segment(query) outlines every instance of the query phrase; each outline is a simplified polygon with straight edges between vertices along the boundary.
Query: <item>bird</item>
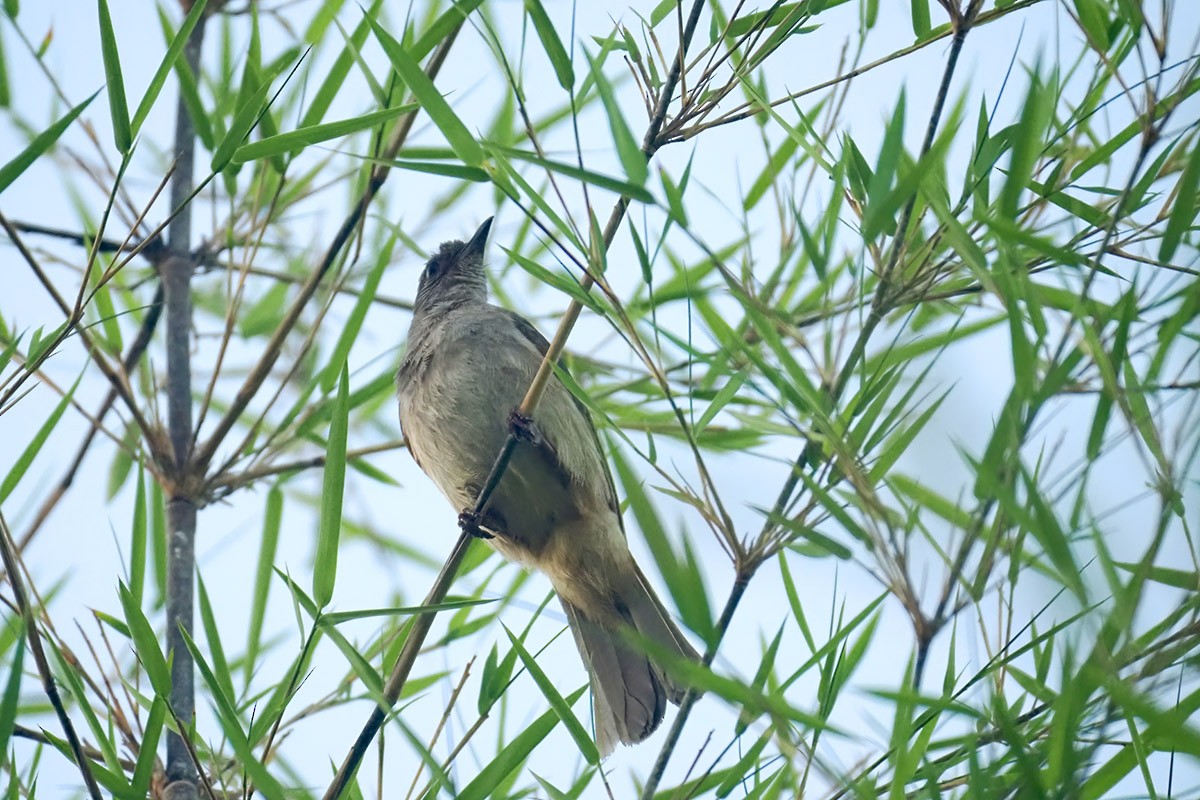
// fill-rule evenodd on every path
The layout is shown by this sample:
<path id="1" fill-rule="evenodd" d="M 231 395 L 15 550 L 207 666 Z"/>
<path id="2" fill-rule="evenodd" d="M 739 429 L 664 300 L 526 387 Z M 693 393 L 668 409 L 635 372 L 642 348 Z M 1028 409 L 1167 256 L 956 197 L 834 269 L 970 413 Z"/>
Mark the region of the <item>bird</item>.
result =
<path id="1" fill-rule="evenodd" d="M 555 375 L 549 379 L 532 421 L 516 411 L 550 345 L 532 323 L 513 311 L 489 303 L 484 257 L 493 219 L 489 217 L 468 241 L 444 241 L 424 266 L 415 298 L 406 349 L 396 376 L 400 424 L 409 451 L 422 471 L 460 513 L 459 524 L 510 560 L 547 575 L 556 592 L 590 679 L 596 746 L 602 758 L 612 754 L 618 741 L 629 746 L 647 739 L 663 721 L 667 701 L 679 706 L 688 687 L 667 668 L 673 660 L 702 661 L 656 594 L 630 552 L 613 479 L 588 410 Z M 519 436 L 511 459 L 482 514 L 473 515 L 472 508 L 511 430 Z M 650 641 L 651 647 L 639 646 L 638 637 Z"/>

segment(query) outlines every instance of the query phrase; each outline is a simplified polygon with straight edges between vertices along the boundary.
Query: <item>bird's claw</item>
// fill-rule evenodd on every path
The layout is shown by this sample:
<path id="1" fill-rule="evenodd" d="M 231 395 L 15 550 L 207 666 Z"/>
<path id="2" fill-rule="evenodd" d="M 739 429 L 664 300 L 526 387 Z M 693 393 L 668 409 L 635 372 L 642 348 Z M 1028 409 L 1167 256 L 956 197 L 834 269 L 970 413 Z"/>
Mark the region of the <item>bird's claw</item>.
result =
<path id="1" fill-rule="evenodd" d="M 542 441 L 541 434 L 532 418 L 521 413 L 519 409 L 514 409 L 509 413 L 507 422 L 510 431 L 515 438 L 536 445 Z"/>
<path id="2" fill-rule="evenodd" d="M 476 538 L 483 539 L 490 539 L 494 538 L 493 534 L 489 533 L 480 526 L 480 516 L 470 509 L 465 509 L 458 515 L 458 523 L 462 531 Z"/>

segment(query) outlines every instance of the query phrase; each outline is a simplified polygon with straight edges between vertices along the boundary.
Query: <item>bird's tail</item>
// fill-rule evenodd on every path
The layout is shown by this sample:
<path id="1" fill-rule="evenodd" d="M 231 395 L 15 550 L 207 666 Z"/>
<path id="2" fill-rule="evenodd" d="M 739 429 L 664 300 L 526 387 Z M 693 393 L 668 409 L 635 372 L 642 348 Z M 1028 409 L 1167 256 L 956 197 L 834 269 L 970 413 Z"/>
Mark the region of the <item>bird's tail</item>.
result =
<path id="1" fill-rule="evenodd" d="M 591 680 L 597 745 L 602 757 L 611 754 L 616 743 L 633 744 L 648 738 L 662 722 L 667 700 L 678 706 L 687 688 L 675 679 L 625 632 L 611 626 L 610 618 L 603 624 L 592 619 L 582 610 L 562 600 L 570 626 Z M 674 657 L 699 661 L 700 657 L 683 636 L 637 566 L 633 564 L 633 570 L 619 588 L 615 600 L 620 617 L 639 635 Z"/>

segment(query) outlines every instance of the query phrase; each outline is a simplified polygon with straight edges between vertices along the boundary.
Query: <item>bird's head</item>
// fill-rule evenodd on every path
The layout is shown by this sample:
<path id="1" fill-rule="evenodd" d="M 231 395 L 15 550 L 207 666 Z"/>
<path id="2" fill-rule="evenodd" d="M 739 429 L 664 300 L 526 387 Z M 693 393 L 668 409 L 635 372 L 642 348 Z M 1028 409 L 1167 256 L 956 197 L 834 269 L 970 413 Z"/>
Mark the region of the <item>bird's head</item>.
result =
<path id="1" fill-rule="evenodd" d="M 453 240 L 442 243 L 426 264 L 420 277 L 414 308 L 414 315 L 422 315 L 438 307 L 466 302 L 487 302 L 487 287 L 483 259 L 493 218 L 487 218 L 468 241 Z"/>

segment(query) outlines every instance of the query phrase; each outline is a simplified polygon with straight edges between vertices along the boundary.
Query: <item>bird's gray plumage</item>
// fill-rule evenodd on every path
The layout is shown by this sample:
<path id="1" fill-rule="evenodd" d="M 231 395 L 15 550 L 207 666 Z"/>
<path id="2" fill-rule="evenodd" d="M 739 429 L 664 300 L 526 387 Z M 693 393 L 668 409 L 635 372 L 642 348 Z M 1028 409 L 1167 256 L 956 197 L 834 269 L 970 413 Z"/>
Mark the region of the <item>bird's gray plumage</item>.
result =
<path id="1" fill-rule="evenodd" d="M 618 741 L 632 744 L 648 737 L 661 722 L 667 700 L 678 704 L 685 690 L 659 664 L 631 641 L 631 630 L 675 656 L 698 659 L 632 558 L 626 542 L 615 489 L 599 441 L 586 410 L 557 378 L 551 378 L 536 410 L 537 440 L 520 442 L 480 521 L 490 544 L 508 558 L 544 572 L 555 586 L 591 680 L 598 747 L 606 756 Z M 412 456 L 457 510 L 471 509 L 508 434 L 508 415 L 519 406 L 549 345 L 543 336 L 521 316 L 488 303 L 483 256 L 491 223 L 489 219 L 468 242 L 446 241 L 432 257 L 421 275 L 405 357 L 397 375 L 401 427 Z"/>

